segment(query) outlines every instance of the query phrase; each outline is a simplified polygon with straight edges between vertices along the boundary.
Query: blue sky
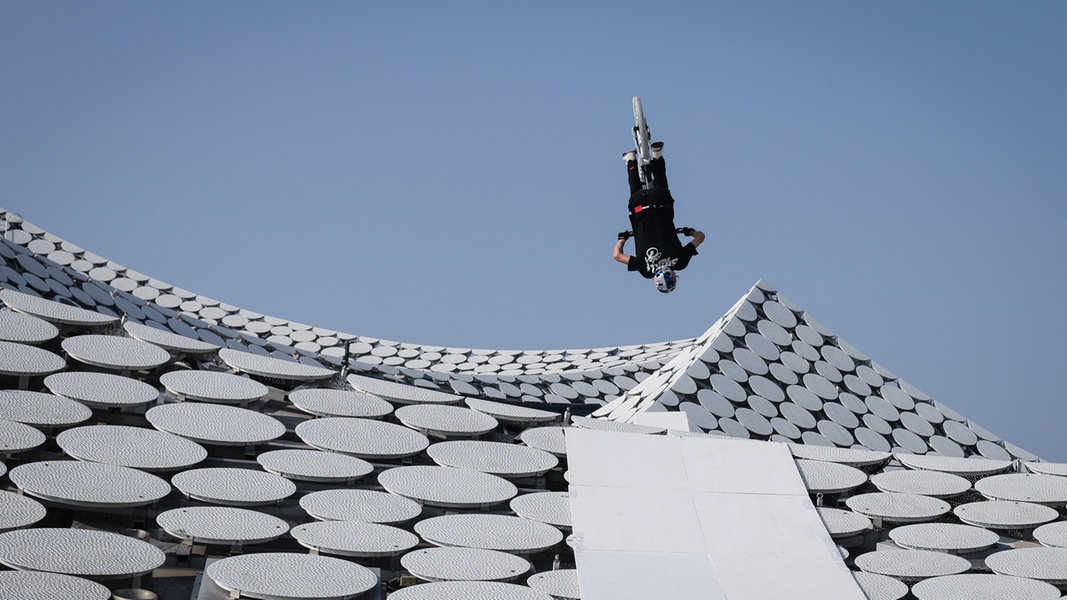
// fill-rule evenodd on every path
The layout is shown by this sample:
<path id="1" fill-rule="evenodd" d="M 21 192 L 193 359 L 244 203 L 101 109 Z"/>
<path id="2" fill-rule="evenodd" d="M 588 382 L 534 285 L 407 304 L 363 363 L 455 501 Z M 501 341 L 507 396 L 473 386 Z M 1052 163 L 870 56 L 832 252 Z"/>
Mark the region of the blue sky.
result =
<path id="1" fill-rule="evenodd" d="M 178 286 L 261 313 L 371 337 L 456 347 L 541 349 L 601 347 L 699 336 L 760 278 L 897 374 L 985 427 L 1048 459 L 1067 461 L 1063 376 L 1067 362 L 1065 203 L 1067 191 L 1066 3 L 1050 0 L 1024 2 L 541 2 L 16 2 L 0 0 L 0 132 L 0 185 L 4 208 L 86 249 Z M 630 145 L 630 97 L 642 96 L 655 139 L 663 139 L 680 224 L 704 229 L 709 238 L 672 295 L 664 296 L 610 258 L 616 232 L 627 227 L 625 174 L 619 154 Z"/>

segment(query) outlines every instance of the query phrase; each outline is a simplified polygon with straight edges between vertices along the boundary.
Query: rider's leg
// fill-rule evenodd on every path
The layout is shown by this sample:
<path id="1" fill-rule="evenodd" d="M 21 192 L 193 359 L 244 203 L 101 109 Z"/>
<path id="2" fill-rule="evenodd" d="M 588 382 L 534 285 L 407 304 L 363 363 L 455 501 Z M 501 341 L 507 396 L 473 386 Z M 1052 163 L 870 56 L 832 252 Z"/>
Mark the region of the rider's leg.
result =
<path id="1" fill-rule="evenodd" d="M 649 164 L 654 187 L 669 188 L 669 186 L 666 174 L 665 160 L 661 157 L 652 159 Z"/>
<path id="2" fill-rule="evenodd" d="M 629 187 L 631 195 L 642 189 L 642 185 L 636 160 L 630 160 L 626 162 Z"/>

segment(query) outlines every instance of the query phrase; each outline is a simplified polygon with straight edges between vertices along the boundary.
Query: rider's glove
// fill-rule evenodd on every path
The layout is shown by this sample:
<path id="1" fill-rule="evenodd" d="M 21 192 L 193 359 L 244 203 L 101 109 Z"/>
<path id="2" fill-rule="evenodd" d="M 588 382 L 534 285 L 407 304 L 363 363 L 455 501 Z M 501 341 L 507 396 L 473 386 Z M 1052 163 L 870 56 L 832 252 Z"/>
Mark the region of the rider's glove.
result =
<path id="1" fill-rule="evenodd" d="M 623 231 L 618 234 L 618 239 L 623 241 L 627 240 L 632 236 L 632 232 L 630 231 Z"/>
<path id="2" fill-rule="evenodd" d="M 687 236 L 693 236 L 695 230 L 690 227 L 683 227 L 676 229 L 676 232 L 680 233 Z"/>

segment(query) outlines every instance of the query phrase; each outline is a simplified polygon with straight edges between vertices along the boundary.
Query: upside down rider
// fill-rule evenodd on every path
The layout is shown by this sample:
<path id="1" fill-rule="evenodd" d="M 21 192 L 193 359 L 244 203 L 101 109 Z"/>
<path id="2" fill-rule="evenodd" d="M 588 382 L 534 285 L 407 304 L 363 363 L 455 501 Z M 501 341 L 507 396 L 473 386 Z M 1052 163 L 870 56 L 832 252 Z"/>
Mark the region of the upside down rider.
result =
<path id="1" fill-rule="evenodd" d="M 651 145 L 652 159 L 649 164 L 652 180 L 651 189 L 643 189 L 639 174 L 635 151 L 628 151 L 622 155 L 627 167 L 630 195 L 628 206 L 632 230 L 620 233 L 613 252 L 613 259 L 627 266 L 627 271 L 638 271 L 644 278 L 652 279 L 657 289 L 663 293 L 669 293 L 676 288 L 678 278 L 677 271 L 685 269 L 705 238 L 704 233 L 689 227 L 676 228 L 674 224 L 674 200 L 670 192 L 666 175 L 665 162 L 662 156 L 663 142 L 656 142 Z M 626 240 L 633 236 L 635 241 L 635 256 L 628 255 L 623 250 Z M 678 237 L 680 233 L 693 239 L 684 246 Z"/>

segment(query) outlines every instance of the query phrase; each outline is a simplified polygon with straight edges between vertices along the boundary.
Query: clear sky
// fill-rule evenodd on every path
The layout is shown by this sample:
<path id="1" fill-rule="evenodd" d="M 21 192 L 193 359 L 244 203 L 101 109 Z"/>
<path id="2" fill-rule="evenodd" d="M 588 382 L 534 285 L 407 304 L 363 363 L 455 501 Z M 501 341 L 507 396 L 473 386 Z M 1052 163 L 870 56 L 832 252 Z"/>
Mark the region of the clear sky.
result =
<path id="1" fill-rule="evenodd" d="M 445 346 L 504 349 L 588 348 L 698 337 L 760 278 L 883 365 L 974 421 L 1048 460 L 1067 461 L 1064 375 L 1067 371 L 1067 235 L 1067 1 L 609 2 L 257 2 L 0 1 L 0 205 L 66 240 L 163 281 L 257 312 L 369 337 Z M 617 231 L 628 228 L 623 150 L 632 145 L 630 98 L 642 96 L 655 139 L 663 139 L 679 223 L 705 230 L 708 239 L 669 297 L 610 258 Z"/>

